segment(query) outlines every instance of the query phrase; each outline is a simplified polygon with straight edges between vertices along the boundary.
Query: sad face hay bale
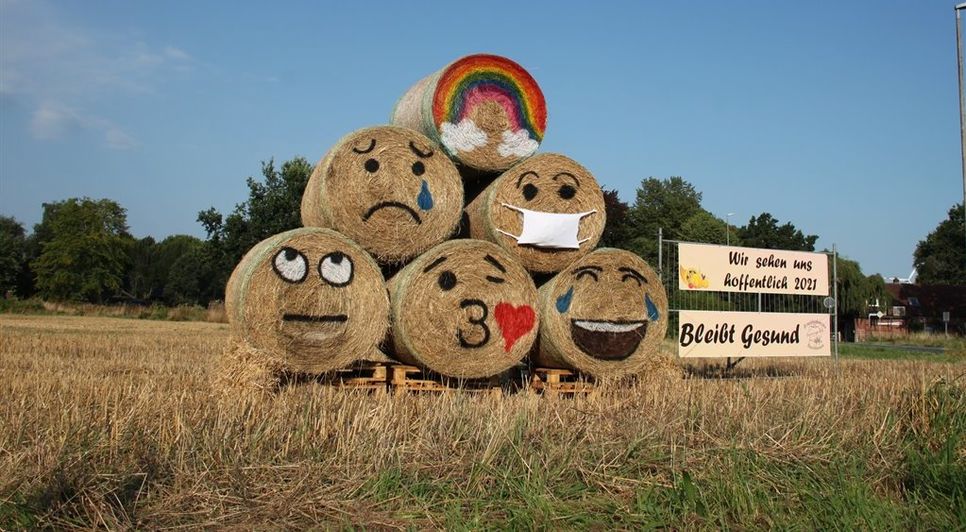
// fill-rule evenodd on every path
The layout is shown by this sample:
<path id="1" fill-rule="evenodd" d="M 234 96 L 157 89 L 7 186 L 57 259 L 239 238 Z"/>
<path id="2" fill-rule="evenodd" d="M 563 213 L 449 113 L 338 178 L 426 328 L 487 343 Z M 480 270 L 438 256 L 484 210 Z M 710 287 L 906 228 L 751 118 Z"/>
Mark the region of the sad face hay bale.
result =
<path id="1" fill-rule="evenodd" d="M 454 240 L 438 245 L 405 267 L 390 282 L 393 344 L 398 358 L 447 376 L 461 378 L 478 378 L 496 375 L 512 367 L 525 357 L 537 336 L 538 324 L 535 286 L 527 273 L 508 253 L 491 243 L 474 240 Z"/>
<path id="2" fill-rule="evenodd" d="M 392 115 L 392 123 L 421 131 L 441 144 L 449 155 L 464 165 L 483 171 L 498 172 L 508 168 L 521 159 L 532 155 L 537 149 L 544 136 L 547 114 L 543 93 L 532 76 L 518 64 L 504 57 L 485 54 L 465 56 L 418 82 L 406 92 L 396 105 Z"/>
<path id="3" fill-rule="evenodd" d="M 304 226 L 331 227 L 350 237 L 383 263 L 398 263 L 412 258 L 449 237 L 458 228 L 463 202 L 462 182 L 456 167 L 428 138 L 417 132 L 397 127 L 383 126 L 363 129 L 348 135 L 338 142 L 316 166 L 306 187 L 301 204 L 301 215 Z"/>
<path id="4" fill-rule="evenodd" d="M 570 368 L 597 377 L 614 377 L 639 373 L 648 367 L 650 358 L 656 356 L 667 329 L 667 296 L 659 278 L 649 265 L 638 256 L 627 251 L 609 248 L 602 248 L 588 254 L 566 268 L 540 289 L 539 296 L 541 314 L 540 349 L 535 361 L 540 366 Z"/>
<path id="5" fill-rule="evenodd" d="M 466 209 L 471 237 L 495 242 L 513 255 L 528 271 L 540 273 L 557 272 L 595 247 L 601 236 L 606 223 L 605 206 L 602 192 L 593 175 L 581 165 L 566 156 L 548 153 L 537 155 L 518 164 L 503 174 L 472 202 Z"/>
<path id="6" fill-rule="evenodd" d="M 277 369 L 296 372 L 319 373 L 347 366 L 358 360 L 384 359 L 376 347 L 384 339 L 388 326 L 388 298 L 383 278 L 377 265 L 361 247 L 335 231 L 319 228 L 301 228 L 275 235 L 259 243 L 248 252 L 234 270 L 226 287 L 226 307 L 234 340 L 242 347 L 236 352 L 261 361 L 259 365 L 274 364 Z"/>

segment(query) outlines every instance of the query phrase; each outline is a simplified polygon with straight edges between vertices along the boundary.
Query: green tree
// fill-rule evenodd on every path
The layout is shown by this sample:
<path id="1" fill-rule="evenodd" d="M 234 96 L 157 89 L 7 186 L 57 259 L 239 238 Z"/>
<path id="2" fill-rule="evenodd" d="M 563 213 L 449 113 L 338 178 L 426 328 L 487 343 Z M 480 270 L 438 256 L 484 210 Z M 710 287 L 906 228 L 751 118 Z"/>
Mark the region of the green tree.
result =
<path id="1" fill-rule="evenodd" d="M 245 253 L 258 242 L 272 235 L 301 226 L 300 210 L 301 198 L 313 167 L 307 160 L 301 157 L 297 157 L 282 164 L 281 168 L 276 168 L 273 160 L 262 163 L 263 183 L 251 177 L 247 179 L 249 198 L 236 206 L 233 212 L 224 216 L 213 207 L 199 213 L 198 219 L 208 234 L 206 254 L 209 260 L 213 261 L 214 276 L 212 280 L 214 287 L 213 298 L 223 298 L 224 286 L 233 268 Z"/>
<path id="2" fill-rule="evenodd" d="M 888 306 L 891 298 L 885 287 L 885 282 L 881 275 L 875 274 L 867 276 L 862 273 L 861 268 L 858 262 L 839 256 L 836 263 L 836 269 L 838 280 L 838 312 L 839 328 L 846 340 L 854 340 L 854 323 L 856 318 L 862 318 L 867 316 L 869 303 L 878 299 L 881 306 Z"/>
<path id="3" fill-rule="evenodd" d="M 616 190 L 605 190 L 603 192 L 606 216 L 606 224 L 599 243 L 599 247 L 604 247 L 625 248 L 628 244 L 630 233 L 628 223 L 628 219 L 629 205 L 625 202 L 621 201 Z"/>
<path id="4" fill-rule="evenodd" d="M 802 251 L 814 251 L 814 245 L 819 236 L 815 235 L 806 235 L 789 222 L 778 226 L 779 221 L 769 213 L 766 212 L 750 219 L 747 225 L 736 230 L 743 246 L 768 249 L 780 249 Z"/>
<path id="5" fill-rule="evenodd" d="M 0 216 L 0 298 L 11 292 L 23 295 L 19 289 L 23 273 L 26 266 L 27 250 L 25 229 L 21 223 L 11 217 L 5 216 Z"/>
<path id="6" fill-rule="evenodd" d="M 701 193 L 696 191 L 693 185 L 677 175 L 666 179 L 651 177 L 644 179 L 637 190 L 635 202 L 628 213 L 629 229 L 629 247 L 652 264 L 656 264 L 658 255 L 657 244 L 658 229 L 663 228 L 663 239 L 683 239 L 682 227 L 690 217 L 701 211 Z"/>
<path id="7" fill-rule="evenodd" d="M 688 218 L 682 225 L 680 231 L 680 238 L 687 241 L 700 243 L 740 245 L 735 228 L 728 228 L 725 221 L 716 217 L 706 210 L 701 209 Z"/>
<path id="8" fill-rule="evenodd" d="M 966 285 L 966 245 L 964 245 L 964 222 L 964 211 L 963 204 L 957 204 L 949 209 L 947 219 L 942 221 L 925 239 L 919 242 L 914 253 L 914 265 L 917 270 L 917 281 L 922 284 L 955 284 Z"/>
<path id="9" fill-rule="evenodd" d="M 35 227 L 35 234 L 40 235 L 39 245 L 42 251 L 31 264 L 36 277 L 37 288 L 44 297 L 57 300 L 83 300 L 99 302 L 120 292 L 128 261 L 128 249 L 132 241 L 126 222 L 126 211 L 117 203 L 109 199 L 72 198 L 64 201 L 43 204 L 44 211 L 41 223 Z"/>

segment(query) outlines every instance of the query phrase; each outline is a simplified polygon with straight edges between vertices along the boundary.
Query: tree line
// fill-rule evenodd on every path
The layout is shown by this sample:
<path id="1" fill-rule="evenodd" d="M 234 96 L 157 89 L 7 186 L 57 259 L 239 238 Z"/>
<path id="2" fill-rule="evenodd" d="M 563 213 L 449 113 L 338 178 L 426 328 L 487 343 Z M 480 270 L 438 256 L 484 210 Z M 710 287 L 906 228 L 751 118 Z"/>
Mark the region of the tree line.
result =
<path id="1" fill-rule="evenodd" d="M 212 207 L 200 212 L 197 219 L 207 235 L 204 240 L 188 235 L 173 235 L 158 241 L 151 237 L 135 238 L 129 232 L 126 209 L 111 199 L 75 198 L 44 204 L 42 218 L 29 235 L 23 225 L 10 217 L 0 215 L 0 295 L 104 303 L 120 302 L 207 305 L 210 301 L 222 300 L 228 276 L 246 251 L 266 237 L 301 225 L 299 210 L 302 193 L 313 167 L 306 159 L 298 157 L 277 166 L 272 160 L 262 164 L 261 179 L 247 178 L 248 198 L 225 215 Z M 666 178 L 649 177 L 641 181 L 632 204 L 621 201 L 615 190 L 604 191 L 608 220 L 600 245 L 632 250 L 656 266 L 658 255 L 658 228 L 666 239 L 774 249 L 812 251 L 819 236 L 808 234 L 764 211 L 741 225 L 730 225 L 701 206 L 702 194 L 688 181 L 677 176 Z M 914 256 L 920 283 L 966 284 L 966 250 L 963 246 L 963 207 L 959 205 L 951 207 L 948 217 L 918 245 Z M 861 315 L 869 298 L 885 299 L 884 279 L 877 275 L 865 276 L 857 262 L 839 257 L 840 309 L 845 315 Z"/>

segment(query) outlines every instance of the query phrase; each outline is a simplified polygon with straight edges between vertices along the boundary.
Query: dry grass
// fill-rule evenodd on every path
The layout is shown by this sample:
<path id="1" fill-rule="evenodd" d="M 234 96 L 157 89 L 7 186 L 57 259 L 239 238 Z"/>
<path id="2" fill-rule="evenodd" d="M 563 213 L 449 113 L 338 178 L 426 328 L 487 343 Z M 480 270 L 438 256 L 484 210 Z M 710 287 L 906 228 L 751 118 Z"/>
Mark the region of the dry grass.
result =
<path id="1" fill-rule="evenodd" d="M 743 363 L 746 379 L 658 378 L 603 389 L 593 396 L 573 400 L 527 394 L 419 396 L 353 392 L 314 384 L 287 389 L 277 397 L 218 403 L 209 392 L 209 369 L 228 339 L 227 325 L 96 318 L 0 315 L 0 529 L 33 526 L 111 528 L 337 526 L 444 528 L 724 527 L 867 528 L 916 526 L 954 528 L 966 517 L 966 437 L 965 363 L 798 360 Z M 917 474 L 935 465 L 939 481 Z"/>

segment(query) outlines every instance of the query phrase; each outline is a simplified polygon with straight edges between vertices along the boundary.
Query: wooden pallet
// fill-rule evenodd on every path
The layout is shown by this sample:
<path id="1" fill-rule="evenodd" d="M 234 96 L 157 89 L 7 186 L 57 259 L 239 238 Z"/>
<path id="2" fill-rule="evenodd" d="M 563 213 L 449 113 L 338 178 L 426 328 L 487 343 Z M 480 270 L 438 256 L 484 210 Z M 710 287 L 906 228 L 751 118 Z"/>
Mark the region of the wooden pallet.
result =
<path id="1" fill-rule="evenodd" d="M 381 364 L 365 363 L 334 371 L 326 380 L 327 383 L 335 386 L 358 389 L 385 390 L 388 385 L 388 370 L 387 365 Z"/>
<path id="2" fill-rule="evenodd" d="M 572 395 L 583 394 L 588 394 L 594 391 L 595 387 L 592 382 L 588 382 L 585 378 L 571 370 L 550 368 L 534 368 L 530 380 L 530 390 L 543 393 L 555 393 Z"/>
<path id="3" fill-rule="evenodd" d="M 455 391 L 497 393 L 502 392 L 500 376 L 487 379 L 455 379 L 436 374 L 411 365 L 394 364 L 389 367 L 389 377 L 388 382 L 396 393 L 415 392 L 443 393 Z"/>

